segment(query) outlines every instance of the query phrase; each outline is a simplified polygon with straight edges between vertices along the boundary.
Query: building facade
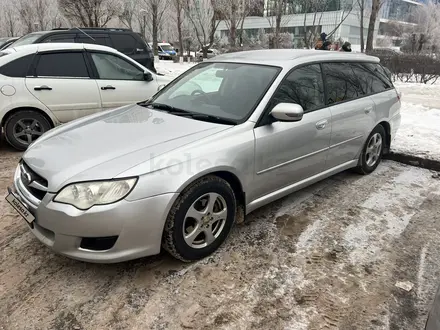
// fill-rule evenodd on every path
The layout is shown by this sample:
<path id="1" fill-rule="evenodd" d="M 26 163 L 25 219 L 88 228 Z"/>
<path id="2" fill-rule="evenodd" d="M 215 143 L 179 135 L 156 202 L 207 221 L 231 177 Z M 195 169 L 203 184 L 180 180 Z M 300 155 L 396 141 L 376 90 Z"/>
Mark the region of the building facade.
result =
<path id="1" fill-rule="evenodd" d="M 307 1 L 288 0 L 281 22 L 281 32 L 290 33 L 294 48 L 304 48 L 306 42 L 317 37 L 323 32 L 331 34 L 333 40 L 344 41 L 349 41 L 354 49 L 360 48 L 360 15 L 356 0 L 335 0 L 319 2 L 322 7 L 325 2 L 325 7 L 319 8 L 312 5 Z M 402 40 L 399 36 L 403 27 L 416 25 L 418 7 L 423 5 L 423 0 L 418 1 L 410 0 L 385 0 L 381 8 L 375 28 L 375 42 L 379 47 L 388 42 L 390 46 L 398 46 Z M 265 0 L 260 2 L 265 7 L 254 10 L 252 16 L 246 18 L 243 25 L 243 31 L 247 38 L 256 39 L 264 33 L 273 33 L 275 26 L 275 16 L 274 0 Z M 366 0 L 364 16 L 364 35 L 366 40 L 371 4 L 371 0 Z M 229 34 L 226 22 L 220 22 L 217 32 L 217 38 L 227 38 Z"/>

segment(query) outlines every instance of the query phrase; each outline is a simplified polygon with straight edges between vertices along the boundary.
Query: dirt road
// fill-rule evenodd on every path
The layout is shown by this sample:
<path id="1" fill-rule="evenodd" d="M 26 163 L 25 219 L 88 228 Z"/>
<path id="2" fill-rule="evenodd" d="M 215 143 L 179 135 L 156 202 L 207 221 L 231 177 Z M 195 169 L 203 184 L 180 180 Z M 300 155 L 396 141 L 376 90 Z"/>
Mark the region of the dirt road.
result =
<path id="1" fill-rule="evenodd" d="M 343 173 L 257 211 L 248 217 L 246 223 L 235 228 L 224 248 L 210 258 L 193 264 L 182 264 L 165 255 L 114 265 L 97 265 L 78 262 L 54 254 L 32 237 L 24 221 L 15 215 L 4 200 L 0 199 L 0 329 L 253 329 L 421 329 L 425 321 L 429 303 L 440 280 L 440 180 L 432 178 L 432 172 L 385 161 L 374 174 L 364 177 L 349 173 Z M 3 197 L 20 154 L 2 148 L 0 152 L 0 193 Z M 397 281 L 411 281 L 414 287 L 409 293 L 394 286 Z"/>

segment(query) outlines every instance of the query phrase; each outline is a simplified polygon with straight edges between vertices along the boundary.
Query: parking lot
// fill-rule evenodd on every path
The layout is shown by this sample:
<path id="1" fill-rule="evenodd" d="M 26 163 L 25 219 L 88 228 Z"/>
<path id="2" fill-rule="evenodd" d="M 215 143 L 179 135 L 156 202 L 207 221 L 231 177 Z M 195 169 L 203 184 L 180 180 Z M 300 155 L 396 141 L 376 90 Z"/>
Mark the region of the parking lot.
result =
<path id="1" fill-rule="evenodd" d="M 107 265 L 87 264 L 55 255 L 32 236 L 23 220 L 17 216 L 2 198 L 0 202 L 0 243 L 1 247 L 0 284 L 0 329 L 256 329 L 422 329 L 430 303 L 439 282 L 440 262 L 438 257 L 440 250 L 440 180 L 430 171 L 385 160 L 373 175 L 363 176 L 345 172 L 256 211 L 248 217 L 245 223 L 236 227 L 223 248 L 208 259 L 190 264 L 182 264 L 165 254 L 121 264 Z M 0 190 L 3 197 L 10 182 L 20 154 L 7 148 L 3 140 L 0 149 Z M 394 286 L 399 281 L 409 281 L 414 285 L 409 292 Z"/>

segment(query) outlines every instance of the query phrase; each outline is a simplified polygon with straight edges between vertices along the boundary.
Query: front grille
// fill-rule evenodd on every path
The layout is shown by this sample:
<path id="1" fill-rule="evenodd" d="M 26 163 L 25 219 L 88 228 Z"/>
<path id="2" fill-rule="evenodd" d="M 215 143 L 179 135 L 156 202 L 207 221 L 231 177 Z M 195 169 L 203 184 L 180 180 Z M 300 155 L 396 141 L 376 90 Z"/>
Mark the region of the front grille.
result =
<path id="1" fill-rule="evenodd" d="M 22 160 L 20 163 L 20 180 L 25 189 L 36 198 L 41 201 L 45 196 L 47 192 L 48 186 L 48 181 L 41 176 L 33 170 Z"/>
<path id="2" fill-rule="evenodd" d="M 30 173 L 34 180 L 34 181 L 47 188 L 48 186 L 48 181 L 42 177 L 34 171 L 23 161 L 22 160 L 22 164 L 25 169 L 28 173 Z"/>

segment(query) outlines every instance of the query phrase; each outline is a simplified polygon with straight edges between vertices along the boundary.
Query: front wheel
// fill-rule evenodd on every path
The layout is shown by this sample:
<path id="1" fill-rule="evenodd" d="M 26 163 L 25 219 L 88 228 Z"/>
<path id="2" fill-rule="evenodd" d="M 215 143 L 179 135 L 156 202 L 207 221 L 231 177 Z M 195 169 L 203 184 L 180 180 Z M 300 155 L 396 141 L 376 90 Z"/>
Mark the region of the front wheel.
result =
<path id="1" fill-rule="evenodd" d="M 22 110 L 13 114 L 6 120 L 5 127 L 5 137 L 8 143 L 17 150 L 23 151 L 27 149 L 29 145 L 46 132 L 51 129 L 51 125 L 45 116 L 34 110 Z"/>
<path id="2" fill-rule="evenodd" d="M 382 125 L 378 125 L 371 133 L 368 138 L 365 144 L 359 159 L 359 163 L 355 170 L 359 173 L 365 175 L 371 173 L 377 168 L 381 161 L 384 149 L 386 138 L 386 134 L 385 130 Z"/>
<path id="3" fill-rule="evenodd" d="M 172 256 L 183 261 L 188 262 L 204 258 L 208 256 L 217 250 L 227 237 L 235 221 L 236 211 L 236 201 L 234 192 L 228 182 L 216 176 L 208 176 L 197 181 L 184 190 L 174 204 L 169 214 L 165 225 L 163 237 L 163 246 Z"/>

